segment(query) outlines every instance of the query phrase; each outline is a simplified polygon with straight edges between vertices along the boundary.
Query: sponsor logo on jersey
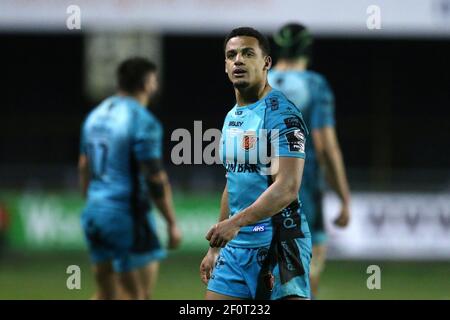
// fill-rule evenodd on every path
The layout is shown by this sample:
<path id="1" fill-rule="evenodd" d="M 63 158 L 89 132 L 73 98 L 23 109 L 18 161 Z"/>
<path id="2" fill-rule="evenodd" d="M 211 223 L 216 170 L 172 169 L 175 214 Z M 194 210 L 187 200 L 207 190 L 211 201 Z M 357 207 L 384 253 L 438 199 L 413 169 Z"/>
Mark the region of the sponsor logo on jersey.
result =
<path id="1" fill-rule="evenodd" d="M 257 139 L 256 134 L 256 132 L 251 131 L 247 131 L 243 133 L 241 147 L 245 150 L 247 151 L 252 149 L 255 148 Z"/>
<path id="2" fill-rule="evenodd" d="M 302 154 L 305 150 L 305 137 L 303 132 L 299 129 L 298 129 L 285 134 L 285 136 L 289 145 L 289 151 L 294 152 L 302 152 Z"/>
<path id="3" fill-rule="evenodd" d="M 230 121 L 228 125 L 234 127 L 238 127 L 242 126 L 243 122 L 244 121 Z"/>
<path id="4" fill-rule="evenodd" d="M 258 173 L 260 170 L 257 164 L 247 164 L 239 163 L 241 164 L 231 162 L 227 162 L 226 165 L 226 170 L 227 172 L 240 173 Z"/>
<path id="5" fill-rule="evenodd" d="M 252 231 L 255 232 L 264 232 L 265 230 L 265 226 L 263 225 L 257 225 L 253 227 Z"/>

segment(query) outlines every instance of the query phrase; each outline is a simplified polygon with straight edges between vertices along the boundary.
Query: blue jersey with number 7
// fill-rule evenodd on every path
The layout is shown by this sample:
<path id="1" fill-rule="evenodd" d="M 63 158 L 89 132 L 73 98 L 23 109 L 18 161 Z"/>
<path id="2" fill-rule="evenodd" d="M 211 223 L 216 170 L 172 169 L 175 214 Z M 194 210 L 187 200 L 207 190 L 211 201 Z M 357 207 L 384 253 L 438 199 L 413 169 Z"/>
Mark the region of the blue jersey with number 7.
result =
<path id="1" fill-rule="evenodd" d="M 122 96 L 113 96 L 106 99 L 89 114 L 83 124 L 81 134 L 80 153 L 87 156 L 89 162 L 90 180 L 87 197 L 88 205 L 98 208 L 120 209 L 125 213 L 136 207 L 136 203 L 148 203 L 148 191 L 143 178 L 139 173 L 138 163 L 142 161 L 161 158 L 162 148 L 161 144 L 162 136 L 162 128 L 160 122 L 134 98 Z"/>

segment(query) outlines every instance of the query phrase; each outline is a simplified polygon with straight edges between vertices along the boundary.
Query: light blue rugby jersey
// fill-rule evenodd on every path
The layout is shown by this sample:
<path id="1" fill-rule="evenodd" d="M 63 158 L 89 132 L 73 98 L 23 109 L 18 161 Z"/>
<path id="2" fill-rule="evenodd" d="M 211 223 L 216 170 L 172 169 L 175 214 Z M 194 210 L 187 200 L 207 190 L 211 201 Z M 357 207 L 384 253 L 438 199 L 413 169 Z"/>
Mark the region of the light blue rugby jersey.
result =
<path id="1" fill-rule="evenodd" d="M 244 106 L 234 106 L 225 118 L 220 145 L 220 155 L 227 172 L 226 176 L 228 185 L 228 202 L 231 217 L 252 204 L 272 183 L 271 177 L 267 171 L 268 163 L 268 156 L 290 157 L 305 158 L 305 141 L 307 133 L 300 110 L 293 104 L 279 91 L 272 89 L 264 98 L 250 105 Z M 242 227 L 237 236 L 228 244 L 232 246 L 251 248 L 265 246 L 271 244 L 273 227 L 272 218 L 267 218 L 253 225 Z M 306 223 L 292 227 L 302 228 L 303 233 L 310 233 Z M 269 143 L 279 146 L 268 152 Z M 287 217 L 293 213 L 288 210 L 283 210 Z"/>
<path id="2" fill-rule="evenodd" d="M 286 71 L 270 70 L 268 78 L 271 86 L 283 92 L 289 100 L 293 102 L 301 111 L 306 124 L 309 130 L 319 129 L 325 127 L 335 127 L 334 108 L 334 96 L 327 82 L 323 76 L 313 71 Z M 301 190 L 323 190 L 324 186 L 324 179 L 318 163 L 312 138 L 306 142 L 306 157 Z"/>
<path id="3" fill-rule="evenodd" d="M 143 177 L 138 173 L 138 162 L 153 159 L 158 159 L 162 157 L 162 126 L 158 120 L 134 98 L 123 96 L 113 96 L 106 99 L 89 114 L 83 123 L 81 135 L 80 153 L 88 156 L 91 175 L 88 192 L 87 207 L 93 210 L 97 208 L 108 208 L 122 210 L 125 214 L 129 214 L 139 206 L 140 209 L 149 209 L 148 190 Z"/>

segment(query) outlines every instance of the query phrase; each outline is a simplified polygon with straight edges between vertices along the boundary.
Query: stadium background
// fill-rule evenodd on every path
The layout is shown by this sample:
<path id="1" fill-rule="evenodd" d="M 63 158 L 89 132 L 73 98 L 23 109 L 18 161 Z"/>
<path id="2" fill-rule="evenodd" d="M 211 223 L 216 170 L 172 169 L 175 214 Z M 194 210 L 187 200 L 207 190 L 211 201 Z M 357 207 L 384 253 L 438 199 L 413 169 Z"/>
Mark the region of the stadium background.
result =
<path id="1" fill-rule="evenodd" d="M 333 229 L 330 222 L 337 210 L 335 198 L 331 195 L 326 200 L 327 227 L 330 232 L 330 261 L 327 266 L 319 299 L 450 299 L 450 199 L 450 159 L 447 153 L 450 137 L 448 128 L 450 92 L 450 1 L 399 1 L 396 7 L 380 0 L 382 29 L 369 30 L 366 25 L 368 1 L 345 1 L 336 9 L 330 0 L 316 4 L 306 1 L 247 1 L 240 13 L 223 2 L 190 0 L 163 2 L 115 1 L 107 5 L 105 1 L 67 1 L 5 2 L 0 5 L 0 57 L 2 62 L 0 124 L 0 299 L 86 299 L 93 293 L 93 281 L 79 223 L 79 216 L 83 203 L 77 189 L 76 165 L 81 121 L 93 106 L 113 91 L 112 73 L 118 61 L 126 56 L 140 54 L 156 60 L 161 68 L 161 94 L 151 107 L 165 126 L 165 162 L 175 190 L 175 205 L 185 237 L 182 247 L 163 262 L 155 297 L 161 299 L 201 299 L 205 290 L 198 277 L 198 266 L 207 246 L 203 236 L 218 214 L 220 192 L 224 184 L 224 169 L 219 165 L 172 165 L 170 154 L 175 142 L 169 140 L 174 129 L 185 128 L 193 133 L 194 121 L 201 120 L 203 129 L 220 128 L 225 114 L 234 102 L 232 89 L 224 72 L 222 45 L 224 34 L 234 26 L 250 24 L 269 34 L 285 21 L 300 20 L 308 24 L 316 36 L 312 68 L 326 75 L 335 93 L 337 128 L 354 197 L 352 207 L 355 218 L 347 231 Z M 66 289 L 66 268 L 74 263 L 82 269 L 82 290 Z M 366 268 L 373 264 L 380 265 L 382 273 L 382 290 L 368 290 Z M 65 9 L 74 3 L 81 9 L 81 30 L 68 30 L 65 20 L 72 14 Z M 200 15 L 206 10 L 223 10 L 221 17 Z M 268 16 L 265 10 L 284 7 Z M 159 220 L 159 230 L 164 240 L 164 226 Z"/>

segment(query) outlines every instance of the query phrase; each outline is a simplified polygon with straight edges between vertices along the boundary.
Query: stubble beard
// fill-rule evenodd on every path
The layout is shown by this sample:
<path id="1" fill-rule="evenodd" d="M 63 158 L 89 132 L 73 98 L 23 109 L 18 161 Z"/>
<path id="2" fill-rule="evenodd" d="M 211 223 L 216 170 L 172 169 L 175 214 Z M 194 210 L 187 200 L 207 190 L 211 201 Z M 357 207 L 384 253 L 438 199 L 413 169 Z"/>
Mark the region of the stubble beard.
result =
<path id="1" fill-rule="evenodd" d="M 237 81 L 233 83 L 233 85 L 236 89 L 240 90 L 247 89 L 249 87 L 250 83 L 247 81 Z"/>

